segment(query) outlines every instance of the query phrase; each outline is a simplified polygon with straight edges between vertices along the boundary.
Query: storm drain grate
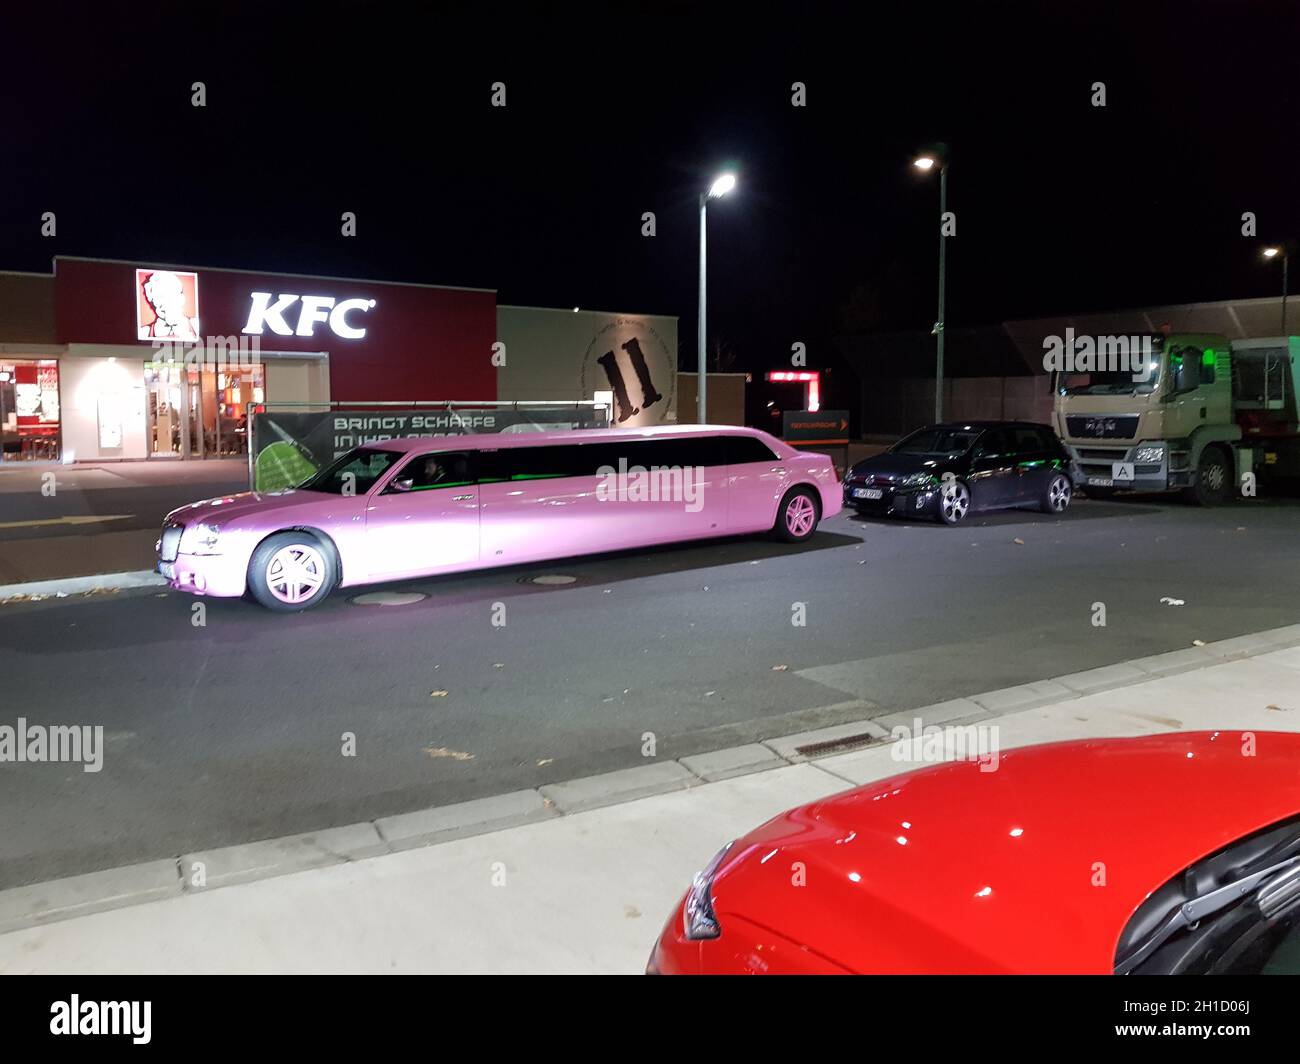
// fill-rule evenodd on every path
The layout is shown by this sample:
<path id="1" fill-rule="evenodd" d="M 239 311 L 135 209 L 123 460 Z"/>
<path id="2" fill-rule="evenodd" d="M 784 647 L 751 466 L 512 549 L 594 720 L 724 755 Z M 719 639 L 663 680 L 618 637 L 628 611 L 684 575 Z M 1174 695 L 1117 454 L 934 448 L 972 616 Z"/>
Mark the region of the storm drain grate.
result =
<path id="1" fill-rule="evenodd" d="M 870 733 L 862 733 L 842 738 L 812 743 L 801 746 L 795 748 L 795 752 L 801 756 L 812 757 L 830 753 L 845 752 L 873 745 L 885 741 L 880 737 Z"/>

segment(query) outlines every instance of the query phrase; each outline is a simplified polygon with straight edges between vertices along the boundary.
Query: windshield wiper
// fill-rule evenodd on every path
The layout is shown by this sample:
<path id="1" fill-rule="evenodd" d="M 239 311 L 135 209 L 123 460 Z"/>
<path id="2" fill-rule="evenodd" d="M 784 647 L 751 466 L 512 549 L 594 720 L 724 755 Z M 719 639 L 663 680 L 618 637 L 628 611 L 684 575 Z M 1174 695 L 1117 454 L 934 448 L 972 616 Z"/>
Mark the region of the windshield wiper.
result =
<path id="1" fill-rule="evenodd" d="M 1277 876 L 1277 880 L 1268 882 L 1258 892 L 1257 897 L 1262 903 L 1266 898 L 1275 903 L 1281 898 L 1289 901 L 1300 886 L 1300 877 L 1293 882 L 1291 877 L 1300 876 L 1300 856 L 1295 856 L 1229 883 L 1183 903 L 1164 924 L 1155 929 L 1143 942 L 1115 966 L 1115 974 L 1129 974 L 1178 931 L 1196 927 L 1202 919 L 1237 903 L 1271 877 Z"/>

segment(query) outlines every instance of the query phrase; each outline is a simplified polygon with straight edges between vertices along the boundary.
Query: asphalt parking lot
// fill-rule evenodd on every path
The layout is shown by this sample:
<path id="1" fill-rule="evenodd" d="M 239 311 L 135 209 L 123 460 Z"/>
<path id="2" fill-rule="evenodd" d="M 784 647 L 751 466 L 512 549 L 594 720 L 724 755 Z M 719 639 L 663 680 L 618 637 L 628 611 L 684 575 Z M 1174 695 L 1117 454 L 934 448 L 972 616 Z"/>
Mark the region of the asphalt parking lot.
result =
<path id="1" fill-rule="evenodd" d="M 0 765 L 0 887 L 398 813 L 644 763 L 643 748 L 652 739 L 658 757 L 673 757 L 863 716 L 862 701 L 884 713 L 1300 621 L 1300 568 L 1295 563 L 1296 501 L 1263 499 L 1205 511 L 1170 500 L 1137 498 L 1111 502 L 1080 501 L 1063 519 L 1021 511 L 977 518 L 958 528 L 839 514 L 801 549 L 761 539 L 735 539 L 408 583 L 389 588 L 428 596 L 406 606 L 358 606 L 350 591 L 301 616 L 276 616 L 243 601 L 207 601 L 204 626 L 193 625 L 195 599 L 151 590 L 0 606 L 0 658 L 7 722 L 104 725 L 104 768 L 96 774 L 68 764 Z M 540 573 L 575 578 L 544 586 L 525 582 Z M 1105 605 L 1106 626 L 1093 625 L 1097 602 Z M 355 756 L 341 755 L 349 734 L 355 736 Z"/>

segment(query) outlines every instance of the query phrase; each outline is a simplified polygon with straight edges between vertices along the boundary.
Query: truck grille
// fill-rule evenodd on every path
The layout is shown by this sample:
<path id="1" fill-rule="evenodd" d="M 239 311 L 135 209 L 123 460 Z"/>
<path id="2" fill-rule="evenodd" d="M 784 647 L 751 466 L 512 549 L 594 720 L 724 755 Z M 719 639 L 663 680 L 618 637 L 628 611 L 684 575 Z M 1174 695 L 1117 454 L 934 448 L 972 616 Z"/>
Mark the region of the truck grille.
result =
<path id="1" fill-rule="evenodd" d="M 159 556 L 162 561 L 171 562 L 176 560 L 181 539 L 184 528 L 183 524 L 175 522 L 167 522 L 163 527 L 159 543 Z"/>
<path id="2" fill-rule="evenodd" d="M 1139 420 L 1138 415 L 1084 415 L 1067 415 L 1066 420 L 1067 430 L 1071 438 L 1114 439 L 1133 439 L 1137 433 Z"/>

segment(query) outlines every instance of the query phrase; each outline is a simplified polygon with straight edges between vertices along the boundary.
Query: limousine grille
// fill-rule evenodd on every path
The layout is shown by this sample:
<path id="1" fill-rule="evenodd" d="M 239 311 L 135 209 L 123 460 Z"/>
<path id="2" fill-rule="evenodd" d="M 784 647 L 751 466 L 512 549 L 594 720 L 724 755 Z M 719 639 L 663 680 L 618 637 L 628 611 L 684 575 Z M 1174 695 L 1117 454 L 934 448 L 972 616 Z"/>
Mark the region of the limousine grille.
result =
<path id="1" fill-rule="evenodd" d="M 178 522 L 170 521 L 163 526 L 158 548 L 160 560 L 168 562 L 175 561 L 178 555 L 180 542 L 184 529 L 184 525 Z"/>

